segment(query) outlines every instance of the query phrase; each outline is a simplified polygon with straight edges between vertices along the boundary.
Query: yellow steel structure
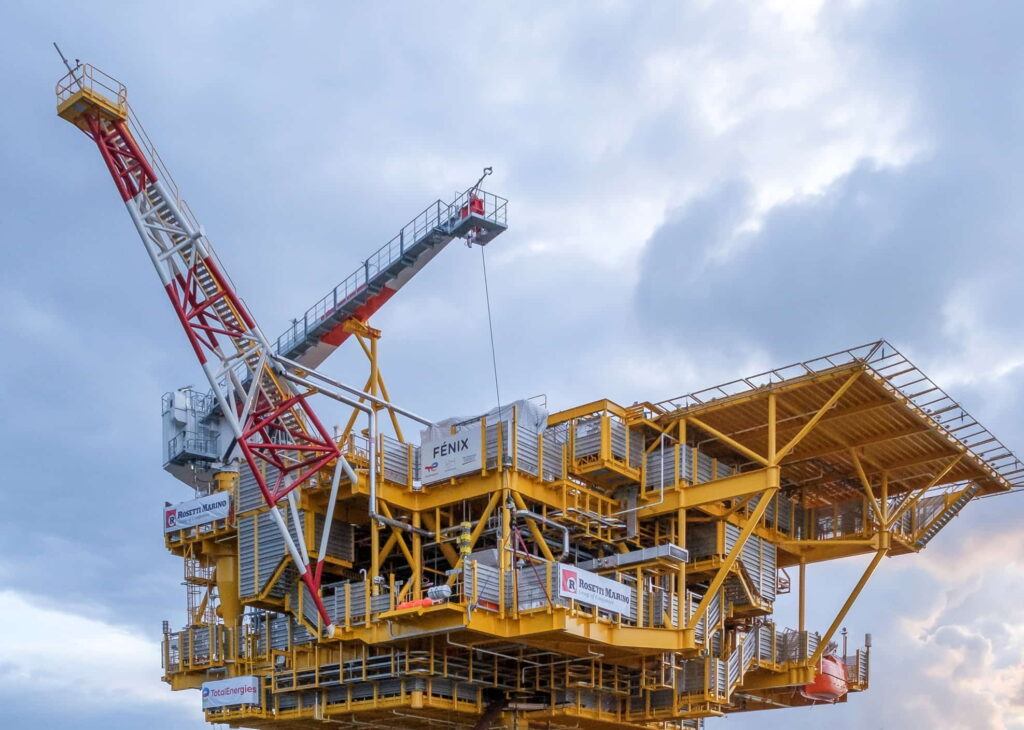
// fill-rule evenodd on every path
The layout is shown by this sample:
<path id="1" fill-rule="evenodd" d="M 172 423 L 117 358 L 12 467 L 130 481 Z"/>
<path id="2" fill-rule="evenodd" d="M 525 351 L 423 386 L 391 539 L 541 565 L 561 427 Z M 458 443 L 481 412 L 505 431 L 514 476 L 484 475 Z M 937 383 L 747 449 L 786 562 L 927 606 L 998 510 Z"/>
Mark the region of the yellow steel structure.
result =
<path id="1" fill-rule="evenodd" d="M 321 596 L 332 623 L 326 625 L 275 533 L 248 466 L 221 465 L 209 488 L 230 494 L 235 509 L 229 516 L 165 532 L 166 548 L 184 560 L 188 615 L 181 631 L 164 624 L 163 677 L 174 690 L 215 687 L 220 679 L 251 678 L 256 690 L 244 700 L 206 708 L 209 722 L 256 728 L 376 727 L 381 728 L 561 728 L 662 730 L 699 726 L 703 719 L 736 712 L 813 704 L 822 700 L 807 689 L 832 667 L 846 677 L 833 702 L 868 687 L 869 649 L 839 650 L 833 642 L 851 606 L 884 558 L 918 552 L 972 499 L 1013 491 L 1024 470 L 1008 450 L 886 342 L 876 342 L 667 401 L 624 406 L 603 399 L 547 415 L 538 429 L 535 408 L 524 401 L 449 427 L 480 444 L 478 459 L 450 479 L 426 480 L 420 443 L 406 439 L 377 363 L 379 332 L 353 319 L 346 326 L 368 358 L 370 370 L 356 409 L 334 438 L 351 466 L 331 504 L 333 462 L 303 484 L 285 518 L 299 539 L 298 551 L 325 565 Z M 847 596 L 823 596 L 837 608 L 829 626 L 806 627 L 806 565 L 860 555 L 872 558 Z M 82 84 L 63 95 L 59 114 L 79 126 L 82 112 L 120 121 L 129 117 L 122 93 L 114 101 Z M 777 596 L 791 588 L 788 569 L 797 571 L 798 626 L 786 630 L 771 621 Z M 357 430 L 360 414 L 381 412 L 394 428 L 390 435 Z M 344 534 L 321 555 L 320 533 L 331 513 Z"/>
<path id="2" fill-rule="evenodd" d="M 343 487 L 338 508 L 357 527 L 358 559 L 337 569 L 335 629 L 328 637 L 298 595 L 247 603 L 294 618 L 260 622 L 228 620 L 233 610 L 164 637 L 166 680 L 176 689 L 197 687 L 212 677 L 254 675 L 267 678 L 264 704 L 207 711 L 208 720 L 249 727 L 313 727 L 332 721 L 388 727 L 473 726 L 482 721 L 508 727 L 691 727 L 703 719 L 733 712 L 815 704 L 799 690 L 814 680 L 846 614 L 884 557 L 918 552 L 970 499 L 1011 491 L 1021 472 L 1017 460 L 957 406 L 951 407 L 952 421 L 920 403 L 922 391 L 945 408 L 952 402 L 891 347 L 882 341 L 841 353 L 768 374 L 763 383 L 741 380 L 739 392 L 712 391 L 678 400 L 622 406 L 604 399 L 549 415 L 546 431 L 564 434 L 554 454 L 551 439 L 527 436 L 515 426 L 490 431 L 496 452 L 481 459 L 478 471 L 426 487 L 377 463 L 379 512 L 440 536 L 431 538 L 367 520 L 366 438 L 345 427 L 341 440 L 361 479 Z M 633 588 L 629 616 L 557 596 L 558 525 L 568 530 L 573 550 L 593 556 L 590 569 Z M 868 554 L 873 559 L 848 595 L 824 597 L 836 605 L 835 619 L 818 634 L 805 626 L 806 564 Z M 771 620 L 775 597 L 789 580 L 768 585 L 749 568 L 751 547 L 777 555 L 772 569 L 798 571 L 799 626 L 779 628 Z M 167 535 L 168 549 L 181 556 L 204 555 L 220 569 L 232 547 L 232 525 L 226 521 L 205 532 L 195 529 Z M 850 692 L 867 689 L 869 649 L 861 648 L 842 655 Z M 668 544 L 690 547 L 688 561 L 661 554 L 617 565 L 612 558 Z M 318 515 L 325 511 L 326 487 L 304 489 L 301 508 Z M 450 585 L 451 598 L 428 606 L 421 603 L 428 586 Z M 364 342 L 373 382 L 384 392 L 374 348 Z M 520 461 L 524 450 L 537 454 L 528 465 Z M 393 440 L 411 454 L 418 445 Z M 957 438 L 969 424 L 972 439 Z M 476 562 L 487 555 L 495 570 Z M 531 596 L 518 595 L 529 580 Z M 382 435 L 377 454 L 388 453 Z"/>

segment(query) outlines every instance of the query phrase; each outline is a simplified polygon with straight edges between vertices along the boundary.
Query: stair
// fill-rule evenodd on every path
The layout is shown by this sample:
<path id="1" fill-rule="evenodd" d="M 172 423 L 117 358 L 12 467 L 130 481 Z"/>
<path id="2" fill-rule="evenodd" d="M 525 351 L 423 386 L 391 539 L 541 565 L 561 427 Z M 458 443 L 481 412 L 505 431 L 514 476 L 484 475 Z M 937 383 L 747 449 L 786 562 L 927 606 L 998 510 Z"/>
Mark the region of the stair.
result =
<path id="1" fill-rule="evenodd" d="M 975 482 L 959 493 L 958 497 L 934 518 L 924 529 L 912 545 L 917 549 L 922 549 L 933 539 L 936 534 L 951 521 L 978 492 L 980 488 Z"/>
<path id="2" fill-rule="evenodd" d="M 179 220 L 173 209 L 162 196 L 156 186 L 152 183 L 146 187 L 145 195 L 152 208 L 143 212 L 148 219 L 157 218 L 166 230 L 187 230 L 185 222 Z M 226 297 L 218 297 L 207 310 L 213 319 L 219 320 L 225 330 L 244 331 L 249 328 L 238 318 Z M 194 277 L 205 299 L 212 299 L 221 293 L 221 289 L 205 261 L 196 257 Z M 259 363 L 260 353 L 257 347 L 250 347 L 242 351 L 242 342 L 232 337 L 218 336 L 220 343 L 231 343 L 236 352 L 247 365 L 249 373 L 254 373 Z M 273 407 L 279 404 L 291 394 L 282 392 L 279 386 L 267 387 L 268 383 L 266 379 L 261 378 L 260 386 L 263 394 Z M 281 420 L 287 429 L 302 432 L 307 430 L 304 424 L 300 424 L 294 412 L 290 410 L 281 415 Z M 186 239 L 182 236 L 171 236 L 172 244 L 177 245 Z"/>

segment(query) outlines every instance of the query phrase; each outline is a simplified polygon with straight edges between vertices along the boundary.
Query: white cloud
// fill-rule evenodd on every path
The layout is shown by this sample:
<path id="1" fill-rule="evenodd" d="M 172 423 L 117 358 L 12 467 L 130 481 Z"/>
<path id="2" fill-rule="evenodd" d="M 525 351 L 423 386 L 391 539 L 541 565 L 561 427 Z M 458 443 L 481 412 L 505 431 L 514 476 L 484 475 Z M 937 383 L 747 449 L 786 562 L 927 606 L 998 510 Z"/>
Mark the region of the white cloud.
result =
<path id="1" fill-rule="evenodd" d="M 59 697 L 63 705 L 81 707 L 147 705 L 164 712 L 169 710 L 195 714 L 199 706 L 198 694 L 191 692 L 173 692 L 161 680 L 160 645 L 136 632 L 121 626 L 52 607 L 45 598 L 12 590 L 1 590 L 0 595 L 0 678 L 4 694 L 25 697 Z"/>

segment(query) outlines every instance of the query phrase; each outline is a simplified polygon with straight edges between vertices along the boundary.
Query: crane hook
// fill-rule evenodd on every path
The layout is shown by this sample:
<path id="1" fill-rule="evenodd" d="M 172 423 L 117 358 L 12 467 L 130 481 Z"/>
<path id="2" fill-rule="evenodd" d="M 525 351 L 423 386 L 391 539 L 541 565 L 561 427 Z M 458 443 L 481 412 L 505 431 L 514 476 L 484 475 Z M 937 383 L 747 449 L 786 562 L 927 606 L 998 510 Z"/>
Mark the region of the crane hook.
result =
<path id="1" fill-rule="evenodd" d="M 471 190 L 475 191 L 479 188 L 485 178 L 493 173 L 493 166 L 488 166 L 483 169 L 483 173 Z"/>

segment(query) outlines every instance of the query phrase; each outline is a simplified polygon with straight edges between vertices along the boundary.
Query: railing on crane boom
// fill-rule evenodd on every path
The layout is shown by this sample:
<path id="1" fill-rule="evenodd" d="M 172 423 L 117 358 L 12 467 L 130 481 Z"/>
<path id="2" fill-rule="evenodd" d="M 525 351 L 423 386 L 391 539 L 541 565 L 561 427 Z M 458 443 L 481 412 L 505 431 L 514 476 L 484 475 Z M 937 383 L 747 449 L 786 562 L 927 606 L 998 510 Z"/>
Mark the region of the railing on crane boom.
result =
<path id="1" fill-rule="evenodd" d="M 344 324 L 352 318 L 363 323 L 455 238 L 465 238 L 470 244 L 485 245 L 507 228 L 506 214 L 507 199 L 480 189 L 480 184 L 489 172 L 485 172 L 478 182 L 458 195 L 449 204 L 439 199 L 429 205 L 408 223 L 389 241 L 364 261 L 362 265 L 311 307 L 273 343 L 277 353 L 310 367 L 318 367 L 350 334 Z"/>

